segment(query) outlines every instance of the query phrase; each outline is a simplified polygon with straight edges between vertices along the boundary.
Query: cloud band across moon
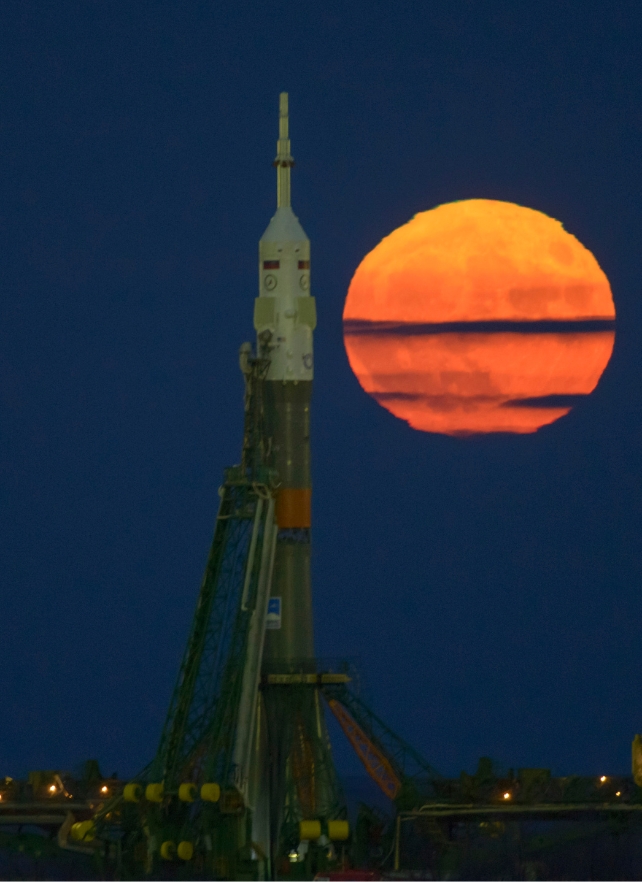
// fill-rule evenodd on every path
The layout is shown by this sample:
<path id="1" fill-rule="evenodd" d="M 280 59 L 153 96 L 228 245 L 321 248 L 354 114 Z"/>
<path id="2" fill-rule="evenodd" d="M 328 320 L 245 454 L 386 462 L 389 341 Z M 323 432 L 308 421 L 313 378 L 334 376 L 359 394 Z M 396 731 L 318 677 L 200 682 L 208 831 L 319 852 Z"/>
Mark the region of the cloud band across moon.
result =
<path id="1" fill-rule="evenodd" d="M 492 432 L 531 433 L 563 416 L 593 391 L 610 357 L 614 342 L 614 323 L 610 320 L 582 320 L 570 322 L 486 322 L 391 325 L 386 323 L 345 322 L 344 337 L 348 357 L 362 387 L 381 405 L 415 429 L 459 436 Z"/>
<path id="2" fill-rule="evenodd" d="M 497 320 L 409 323 L 378 321 L 344 320 L 344 334 L 352 336 L 365 334 L 382 335 L 390 334 L 397 337 L 447 333 L 487 333 L 508 332 L 524 334 L 594 332 L 615 330 L 615 318 L 587 318 L 568 320 Z"/>

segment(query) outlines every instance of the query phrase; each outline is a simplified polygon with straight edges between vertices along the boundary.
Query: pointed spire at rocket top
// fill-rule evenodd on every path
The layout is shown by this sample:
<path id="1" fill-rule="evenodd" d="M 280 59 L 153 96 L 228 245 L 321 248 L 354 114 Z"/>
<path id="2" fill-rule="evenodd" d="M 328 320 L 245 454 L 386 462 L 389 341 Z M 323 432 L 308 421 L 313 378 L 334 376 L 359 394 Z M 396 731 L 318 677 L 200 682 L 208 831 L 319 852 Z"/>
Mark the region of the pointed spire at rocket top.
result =
<path id="1" fill-rule="evenodd" d="M 274 161 L 277 171 L 277 208 L 290 207 L 290 170 L 294 163 L 290 150 L 288 102 L 288 93 L 284 92 L 280 94 L 279 131 L 279 139 L 277 143 L 277 155 Z"/>
<path id="2" fill-rule="evenodd" d="M 277 210 L 260 241 L 264 244 L 273 243 L 306 243 L 309 248 L 309 241 L 298 220 L 292 211 L 290 196 L 290 171 L 294 163 L 290 150 L 288 104 L 288 93 L 282 92 L 280 96 L 279 131 L 279 138 L 277 142 L 277 155 L 273 164 L 277 170 Z M 272 254 L 265 259 L 271 259 Z"/>

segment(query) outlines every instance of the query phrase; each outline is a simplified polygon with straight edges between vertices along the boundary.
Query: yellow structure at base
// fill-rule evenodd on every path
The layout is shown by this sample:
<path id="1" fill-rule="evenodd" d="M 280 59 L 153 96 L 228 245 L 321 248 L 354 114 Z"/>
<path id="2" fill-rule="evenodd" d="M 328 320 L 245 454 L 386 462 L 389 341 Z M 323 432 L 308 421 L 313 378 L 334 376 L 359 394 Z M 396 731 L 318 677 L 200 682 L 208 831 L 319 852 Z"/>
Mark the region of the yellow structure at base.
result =
<path id="1" fill-rule="evenodd" d="M 154 802 L 158 803 L 162 802 L 164 794 L 164 782 L 152 783 L 147 785 L 145 792 L 145 798 L 150 802 Z"/>
<path id="2" fill-rule="evenodd" d="M 161 844 L 160 851 L 161 857 L 165 860 L 173 860 L 175 856 L 176 851 L 176 847 L 174 842 L 170 840 L 165 841 Z"/>
<path id="3" fill-rule="evenodd" d="M 220 785 L 216 783 L 206 783 L 202 785 L 200 795 L 202 800 L 210 802 L 216 802 L 219 800 L 221 793 Z"/>
<path id="4" fill-rule="evenodd" d="M 124 801 L 136 803 L 139 802 L 142 796 L 142 788 L 140 784 L 132 782 L 125 785 L 123 792 L 123 797 Z"/>
<path id="5" fill-rule="evenodd" d="M 346 841 L 349 837 L 349 822 L 346 820 L 330 820 L 328 823 L 328 835 L 331 840 L 336 841 Z"/>
<path id="6" fill-rule="evenodd" d="M 299 835 L 301 840 L 317 840 L 321 835 L 321 823 L 317 820 L 302 820 L 299 824 Z"/>
<path id="7" fill-rule="evenodd" d="M 177 854 L 180 859 L 184 861 L 188 861 L 192 858 L 194 850 L 193 843 L 189 841 L 184 840 L 179 843 L 177 850 Z"/>
<path id="8" fill-rule="evenodd" d="M 87 821 L 77 822 L 72 825 L 70 832 L 72 838 L 78 841 L 92 841 L 95 837 L 95 826 L 93 820 L 85 820 Z"/>
<path id="9" fill-rule="evenodd" d="M 197 788 L 195 784 L 191 782 L 185 782 L 180 785 L 178 794 L 179 796 L 179 800 L 183 802 L 193 802 L 197 796 Z"/>

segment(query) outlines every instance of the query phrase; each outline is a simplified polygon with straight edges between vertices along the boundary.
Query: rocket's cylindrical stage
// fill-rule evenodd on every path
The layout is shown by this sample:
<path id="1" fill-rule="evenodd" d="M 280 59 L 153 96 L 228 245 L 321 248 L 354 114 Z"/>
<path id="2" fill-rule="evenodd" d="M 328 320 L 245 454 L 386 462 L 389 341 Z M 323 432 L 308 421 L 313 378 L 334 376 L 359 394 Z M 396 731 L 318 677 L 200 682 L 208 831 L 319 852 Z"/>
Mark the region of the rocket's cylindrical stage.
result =
<path id="1" fill-rule="evenodd" d="M 255 300 L 254 323 L 258 339 L 258 349 L 269 357 L 270 364 L 264 388 L 265 428 L 272 445 L 270 453 L 271 465 L 277 470 L 279 483 L 276 502 L 276 516 L 279 529 L 264 655 L 267 664 L 281 660 L 288 663 L 314 658 L 310 573 L 311 480 L 310 473 L 310 406 L 313 372 L 313 333 L 316 323 L 315 300 L 310 294 L 310 243 L 290 205 L 290 170 L 293 164 L 288 135 L 288 94 L 280 95 L 279 140 L 277 146 L 277 210 L 259 244 L 259 296 Z"/>
<path id="2" fill-rule="evenodd" d="M 289 854 L 299 841 L 298 821 L 340 817 L 342 799 L 334 770 L 319 690 L 287 676 L 315 672 L 310 566 L 311 492 L 310 455 L 310 412 L 313 372 L 313 332 L 316 325 L 315 299 L 310 295 L 310 243 L 290 205 L 290 172 L 292 165 L 288 127 L 288 95 L 280 94 L 279 137 L 275 162 L 277 173 L 277 210 L 259 243 L 259 296 L 255 299 L 254 324 L 257 334 L 257 354 L 269 362 L 262 384 L 262 429 L 265 463 L 276 472 L 275 515 L 278 529 L 262 661 L 263 684 L 258 701 L 254 759 L 247 801 L 252 808 L 252 842 L 260 844 L 273 866 L 277 855 Z M 285 675 L 285 680 L 270 684 L 271 675 Z"/>

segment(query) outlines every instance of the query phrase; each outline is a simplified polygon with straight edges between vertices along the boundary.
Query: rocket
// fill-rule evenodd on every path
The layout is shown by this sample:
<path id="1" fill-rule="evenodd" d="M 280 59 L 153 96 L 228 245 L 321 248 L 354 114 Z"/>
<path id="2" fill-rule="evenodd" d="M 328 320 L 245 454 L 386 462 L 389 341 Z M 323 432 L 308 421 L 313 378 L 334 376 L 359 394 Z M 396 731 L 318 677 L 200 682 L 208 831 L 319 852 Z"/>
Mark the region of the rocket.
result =
<path id="1" fill-rule="evenodd" d="M 310 242 L 291 208 L 290 177 L 293 164 L 289 137 L 288 94 L 281 92 L 277 152 L 274 162 L 277 172 L 277 209 L 259 243 L 259 296 L 255 299 L 254 324 L 257 335 L 257 348 L 270 362 L 264 385 L 264 417 L 267 437 L 271 439 L 270 463 L 277 471 L 276 515 L 278 533 L 264 653 L 264 666 L 279 667 L 277 660 L 290 665 L 314 657 L 310 575 L 311 488 L 310 463 L 310 409 L 313 374 L 313 332 L 316 325 L 316 304 L 310 290 Z"/>
<path id="2" fill-rule="evenodd" d="M 311 488 L 310 459 L 310 411 L 313 375 L 313 334 L 316 324 L 316 305 L 310 291 L 310 242 L 290 205 L 290 179 L 293 160 L 290 149 L 287 93 L 280 94 L 278 151 L 274 163 L 277 173 L 277 209 L 259 243 L 259 296 L 255 299 L 254 314 L 258 356 L 268 364 L 262 383 L 262 435 L 265 446 L 264 461 L 276 474 L 275 503 L 276 539 L 262 653 L 262 679 L 253 738 L 254 752 L 248 777 L 247 804 L 252 807 L 252 843 L 259 843 L 272 862 L 284 848 L 286 855 L 300 841 L 299 820 L 337 817 L 338 793 L 319 687 L 297 677 L 317 674 L 314 647 L 310 568 Z"/>

